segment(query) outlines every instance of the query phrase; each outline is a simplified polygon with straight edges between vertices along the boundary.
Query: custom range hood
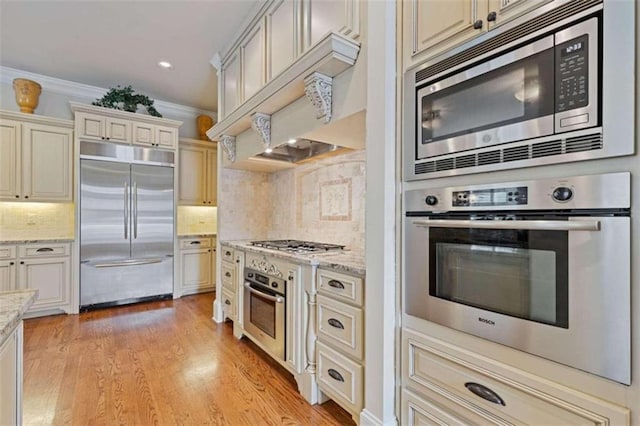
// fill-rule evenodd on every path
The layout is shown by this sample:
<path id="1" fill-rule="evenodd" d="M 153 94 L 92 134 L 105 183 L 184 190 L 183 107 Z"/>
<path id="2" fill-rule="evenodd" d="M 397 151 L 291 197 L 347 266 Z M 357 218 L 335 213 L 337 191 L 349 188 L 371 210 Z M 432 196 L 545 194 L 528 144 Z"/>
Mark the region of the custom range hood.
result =
<path id="1" fill-rule="evenodd" d="M 278 146 L 255 156 L 257 157 L 272 160 L 298 164 L 348 152 L 353 150 L 338 145 L 307 139 L 295 139 L 287 143 Z"/>

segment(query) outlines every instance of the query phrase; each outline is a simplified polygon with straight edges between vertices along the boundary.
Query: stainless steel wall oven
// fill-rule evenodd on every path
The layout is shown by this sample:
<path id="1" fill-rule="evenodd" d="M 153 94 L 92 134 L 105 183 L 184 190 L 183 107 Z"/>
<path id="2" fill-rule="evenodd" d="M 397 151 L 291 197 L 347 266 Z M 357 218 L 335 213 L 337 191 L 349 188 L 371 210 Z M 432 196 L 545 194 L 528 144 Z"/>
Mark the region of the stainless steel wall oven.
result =
<path id="1" fill-rule="evenodd" d="M 404 307 L 407 314 L 494 341 L 623 383 L 630 384 L 630 173 L 610 174 L 427 190 L 409 190 L 406 197 Z"/>
<path id="2" fill-rule="evenodd" d="M 286 327 L 286 279 L 272 276 L 250 268 L 244 268 L 244 292 L 243 297 L 244 301 L 243 310 L 244 330 L 252 339 L 261 345 L 273 356 L 285 361 Z"/>
<path id="3" fill-rule="evenodd" d="M 613 2 L 581 1 L 555 1 L 500 29 L 496 29 L 472 43 L 408 72 L 405 77 L 405 121 L 404 132 L 405 178 L 409 180 L 429 177 L 588 159 L 630 154 L 634 153 L 633 132 L 634 84 L 634 2 Z M 630 108 L 631 115 L 621 109 Z"/>

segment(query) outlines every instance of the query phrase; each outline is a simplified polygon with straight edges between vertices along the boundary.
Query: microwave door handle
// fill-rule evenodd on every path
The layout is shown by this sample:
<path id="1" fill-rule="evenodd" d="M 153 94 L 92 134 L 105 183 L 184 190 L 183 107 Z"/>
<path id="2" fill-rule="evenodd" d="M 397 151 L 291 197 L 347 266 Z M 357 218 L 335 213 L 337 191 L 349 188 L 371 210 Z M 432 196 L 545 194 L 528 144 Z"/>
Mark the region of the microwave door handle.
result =
<path id="1" fill-rule="evenodd" d="M 417 226 L 426 227 L 457 228 L 490 229 L 529 230 L 562 231 L 600 231 L 600 221 L 568 221 L 546 220 L 497 221 L 493 220 L 417 220 L 412 223 Z"/>
<path id="2" fill-rule="evenodd" d="M 282 303 L 284 302 L 284 298 L 282 297 L 278 297 L 272 296 L 257 290 L 252 287 L 249 283 L 245 283 L 244 286 L 249 292 L 257 295 L 271 301 L 278 303 Z"/>

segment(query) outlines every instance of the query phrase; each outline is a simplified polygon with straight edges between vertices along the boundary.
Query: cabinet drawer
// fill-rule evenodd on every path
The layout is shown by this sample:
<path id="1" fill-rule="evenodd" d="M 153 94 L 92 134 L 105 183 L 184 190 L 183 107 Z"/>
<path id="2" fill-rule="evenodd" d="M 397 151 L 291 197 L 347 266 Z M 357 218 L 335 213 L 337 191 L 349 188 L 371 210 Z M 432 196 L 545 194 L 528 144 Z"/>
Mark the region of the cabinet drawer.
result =
<path id="1" fill-rule="evenodd" d="M 24 258 L 59 256 L 68 256 L 70 253 L 70 245 L 67 243 L 53 243 L 51 244 L 37 244 L 21 245 L 18 249 L 19 257 Z"/>
<path id="2" fill-rule="evenodd" d="M 223 288 L 222 293 L 222 305 L 224 314 L 223 319 L 229 318 L 234 321 L 236 320 L 236 304 L 235 293 Z"/>
<path id="3" fill-rule="evenodd" d="M 223 246 L 221 247 L 222 255 L 222 259 L 229 262 L 234 262 L 234 250 L 231 248 L 227 246 Z"/>
<path id="4" fill-rule="evenodd" d="M 16 257 L 16 246 L 10 245 L 12 246 L 0 246 L 0 259 L 12 259 Z"/>
<path id="5" fill-rule="evenodd" d="M 359 309 L 320 295 L 318 295 L 318 328 L 319 338 L 329 344 L 360 360 L 363 358 L 363 311 Z"/>
<path id="6" fill-rule="evenodd" d="M 221 274 L 223 287 L 230 291 L 235 292 L 236 291 L 235 286 L 235 265 L 222 261 L 222 272 Z"/>
<path id="7" fill-rule="evenodd" d="M 401 404 L 402 408 L 402 423 L 411 426 L 442 425 L 463 426 L 473 424 L 504 424 L 498 417 L 494 418 L 488 419 L 462 409 L 461 407 L 451 407 L 452 401 L 442 403 L 442 397 L 434 393 L 429 394 L 430 397 L 434 397 L 435 401 L 425 398 L 420 397 L 407 390 L 403 390 Z"/>
<path id="8" fill-rule="evenodd" d="M 330 295 L 348 303 L 352 303 L 358 306 L 362 306 L 363 302 L 363 279 L 361 278 L 319 268 L 317 272 L 318 274 L 318 292 L 321 294 Z"/>
<path id="9" fill-rule="evenodd" d="M 625 410 L 594 398 L 584 395 L 584 402 L 579 406 L 483 368 L 410 337 L 404 343 L 405 361 L 403 361 L 403 377 L 405 385 L 426 394 L 436 393 L 455 403 L 460 408 L 484 417 L 487 421 L 494 422 L 565 425 L 574 424 L 599 424 L 616 423 L 626 417 Z"/>
<path id="10" fill-rule="evenodd" d="M 363 367 L 318 341 L 317 348 L 317 364 L 318 380 L 320 389 L 351 412 L 360 413 L 363 403 Z"/>
<path id="11" fill-rule="evenodd" d="M 180 249 L 207 248 L 211 247 L 211 238 L 188 238 L 186 239 L 180 239 Z"/>

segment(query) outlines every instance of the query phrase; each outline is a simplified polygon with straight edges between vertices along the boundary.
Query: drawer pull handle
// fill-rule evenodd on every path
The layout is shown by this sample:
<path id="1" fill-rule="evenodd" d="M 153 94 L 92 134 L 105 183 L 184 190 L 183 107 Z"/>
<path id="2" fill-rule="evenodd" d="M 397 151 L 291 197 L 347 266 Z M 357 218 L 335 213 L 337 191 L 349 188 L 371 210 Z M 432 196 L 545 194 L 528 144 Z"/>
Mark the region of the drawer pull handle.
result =
<path id="1" fill-rule="evenodd" d="M 55 251 L 51 248 L 40 248 L 35 251 L 37 252 L 51 252 Z"/>
<path id="2" fill-rule="evenodd" d="M 225 272 L 225 276 L 230 278 L 231 277 L 231 273 L 229 272 Z"/>
<path id="3" fill-rule="evenodd" d="M 230 300 L 226 299 L 224 303 L 227 305 L 231 305 L 231 304 Z"/>
<path id="4" fill-rule="evenodd" d="M 345 381 L 342 375 L 337 371 L 333 369 L 328 369 L 328 373 L 331 378 L 337 381 L 343 382 Z"/>
<path id="5" fill-rule="evenodd" d="M 335 328 L 342 329 L 344 329 L 344 325 L 338 320 L 333 318 L 329 318 L 328 321 L 329 325 Z"/>
<path id="6" fill-rule="evenodd" d="M 192 245 L 199 245 L 202 243 L 199 241 L 193 241 L 189 243 Z"/>
<path id="7" fill-rule="evenodd" d="M 231 256 L 231 252 L 229 251 L 225 251 L 225 255 L 227 256 Z"/>
<path id="8" fill-rule="evenodd" d="M 337 280 L 330 280 L 328 283 L 329 286 L 334 288 L 341 289 L 345 289 L 345 287 L 343 283 Z"/>
<path id="9" fill-rule="evenodd" d="M 487 387 L 477 383 L 472 382 L 468 382 L 464 385 L 469 391 L 478 396 L 490 402 L 504 406 L 506 406 L 505 402 L 499 395 L 492 390 Z"/>

